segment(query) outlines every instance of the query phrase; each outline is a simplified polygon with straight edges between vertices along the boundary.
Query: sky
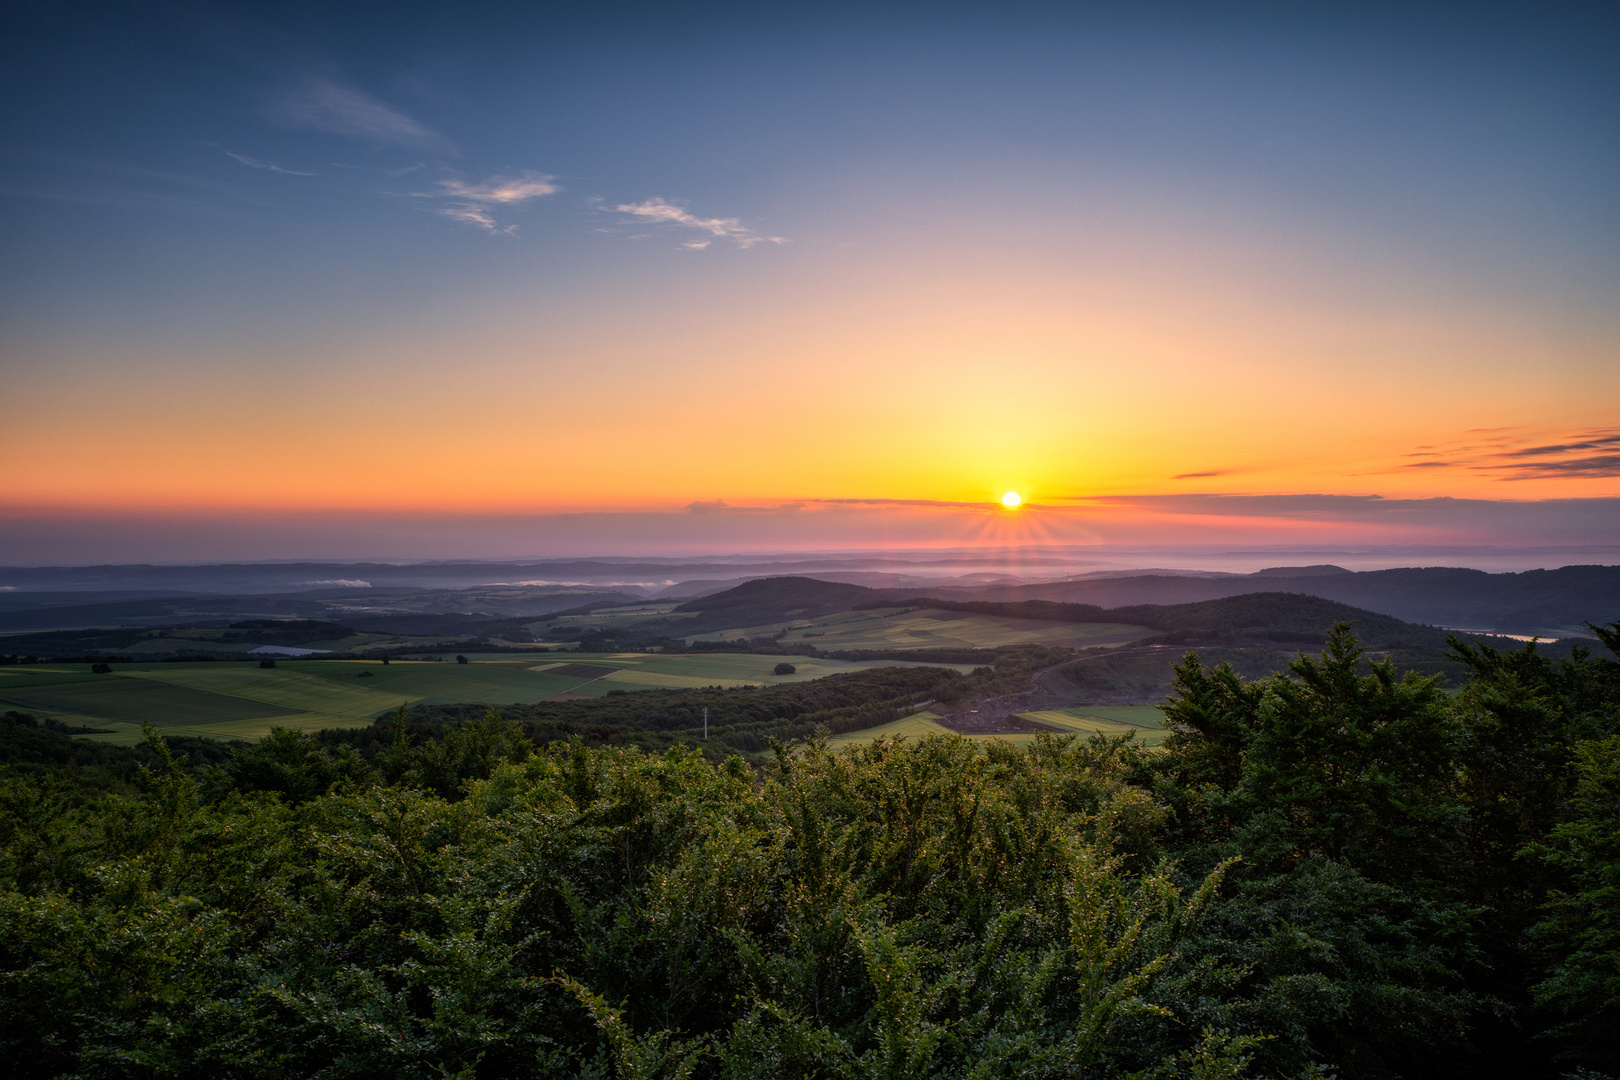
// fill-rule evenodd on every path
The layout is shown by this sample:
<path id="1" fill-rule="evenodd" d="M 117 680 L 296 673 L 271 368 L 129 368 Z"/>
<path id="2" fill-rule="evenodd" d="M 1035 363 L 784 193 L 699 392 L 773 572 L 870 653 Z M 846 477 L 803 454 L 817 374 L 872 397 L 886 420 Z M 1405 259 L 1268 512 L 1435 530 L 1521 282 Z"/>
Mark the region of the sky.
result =
<path id="1" fill-rule="evenodd" d="M 1012 543 L 1603 548 L 1620 536 L 1620 16 L 1610 5 L 952 4 L 87 4 L 21 1 L 0 18 L 0 564 L 288 557 L 498 557 Z"/>

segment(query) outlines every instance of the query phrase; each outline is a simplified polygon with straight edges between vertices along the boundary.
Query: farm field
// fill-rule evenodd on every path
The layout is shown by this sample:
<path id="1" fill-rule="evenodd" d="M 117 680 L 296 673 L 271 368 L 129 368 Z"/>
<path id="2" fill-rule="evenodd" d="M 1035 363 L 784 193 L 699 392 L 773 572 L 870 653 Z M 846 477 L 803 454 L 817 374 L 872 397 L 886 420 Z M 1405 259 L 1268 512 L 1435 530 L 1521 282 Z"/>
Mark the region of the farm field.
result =
<path id="1" fill-rule="evenodd" d="M 1087 736 L 1098 733 L 1113 736 L 1134 732 L 1138 740 L 1149 746 L 1158 746 L 1170 734 L 1163 726 L 1163 715 L 1155 705 L 1117 705 L 1113 706 L 1083 706 L 1063 709 L 1034 711 L 1019 714 L 1027 719 L 1065 731 Z"/>
<path id="2" fill-rule="evenodd" d="M 1034 711 L 1018 715 L 1067 733 L 1086 737 L 1098 733 L 1114 736 L 1133 731 L 1139 741 L 1148 746 L 1158 746 L 1169 733 L 1162 727 L 1162 714 L 1155 705 L 1125 705 L 1121 706 L 1085 706 L 1067 709 Z M 951 735 L 953 731 L 938 722 L 939 717 L 931 711 L 923 711 L 883 725 L 831 737 L 828 745 L 835 750 L 868 744 L 880 738 L 899 737 L 918 739 L 931 735 Z M 1036 738 L 1035 733 L 1010 733 L 1001 735 L 975 734 L 961 736 L 979 742 L 996 739 L 1020 746 L 1032 745 Z"/>
<path id="3" fill-rule="evenodd" d="M 930 711 L 923 711 L 882 725 L 830 737 L 827 744 L 833 749 L 844 749 L 854 746 L 869 744 L 881 738 L 902 737 L 909 739 L 919 739 L 932 735 L 951 735 L 952 731 L 937 722 L 938 715 Z"/>
<path id="4" fill-rule="evenodd" d="M 84 663 L 0 668 L 0 710 L 15 709 L 47 715 L 67 724 L 101 728 L 108 733 L 87 738 L 126 744 L 138 741 L 143 721 L 166 733 L 249 740 L 260 738 L 275 725 L 303 730 L 368 725 L 376 716 L 405 704 L 487 703 L 501 705 L 567 696 L 601 696 L 615 690 L 775 684 L 803 681 L 841 672 L 884 666 L 884 662 L 851 662 L 794 657 L 721 654 L 534 654 L 521 658 L 481 652 L 464 664 L 428 661 L 280 660 L 274 669 L 260 668 L 256 662 L 135 663 L 114 665 L 113 674 L 92 674 Z M 784 659 L 798 667 L 793 675 L 776 676 L 771 670 Z"/>
<path id="5" fill-rule="evenodd" d="M 808 620 L 703 635 L 692 640 L 720 640 L 785 630 L 780 642 L 786 648 L 801 643 L 825 650 L 871 649 L 986 648 L 1019 644 L 1036 644 L 1079 648 L 1122 645 L 1154 634 L 1150 628 L 1114 623 L 1069 623 L 927 609 L 902 608 L 843 612 Z"/>
<path id="6" fill-rule="evenodd" d="M 537 634 L 548 627 L 553 636 L 564 637 L 572 629 L 628 626 L 654 619 L 691 619 L 699 617 L 697 612 L 674 612 L 680 601 L 653 602 L 600 609 L 587 614 L 540 618 L 524 627 Z"/>
<path id="7" fill-rule="evenodd" d="M 939 716 L 929 711 L 924 711 L 883 725 L 831 737 L 828 744 L 831 749 L 843 749 L 871 743 L 880 738 L 897 737 L 920 739 L 930 735 L 956 735 L 967 740 L 980 743 L 997 740 L 1017 746 L 1033 745 L 1037 739 L 1035 733 L 979 734 L 959 734 L 938 722 Z"/>
<path id="8" fill-rule="evenodd" d="M 144 655 L 158 656 L 176 653 L 243 653 L 260 646 L 262 642 L 251 640 L 227 641 L 219 640 L 222 631 L 180 631 L 150 637 L 115 650 L 118 654 L 138 657 Z M 346 651 L 361 649 L 375 642 L 386 642 L 390 640 L 382 635 L 358 634 L 340 640 L 312 641 L 300 644 L 299 648 L 324 651 Z"/>
<path id="9" fill-rule="evenodd" d="M 900 737 L 911 739 L 919 739 L 932 735 L 955 735 L 973 742 L 1002 741 L 1017 746 L 1033 745 L 1037 737 L 1032 733 L 980 734 L 959 734 L 939 723 L 938 715 L 930 711 L 923 711 L 883 725 L 831 737 L 828 744 L 830 749 L 843 749 L 871 743 L 881 738 Z"/>

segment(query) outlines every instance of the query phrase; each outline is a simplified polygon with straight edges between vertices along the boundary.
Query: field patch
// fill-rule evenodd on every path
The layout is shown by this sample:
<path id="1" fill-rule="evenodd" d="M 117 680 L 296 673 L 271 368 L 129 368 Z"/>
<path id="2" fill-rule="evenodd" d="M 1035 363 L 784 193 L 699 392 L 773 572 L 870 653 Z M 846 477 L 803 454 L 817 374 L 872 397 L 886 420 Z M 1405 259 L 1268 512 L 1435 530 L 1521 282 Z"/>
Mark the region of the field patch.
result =
<path id="1" fill-rule="evenodd" d="M 4 695 L 9 688 L 18 688 L 92 682 L 107 676 L 92 674 L 86 664 L 74 670 L 63 668 L 12 668 L 0 671 L 0 695 Z"/>
<path id="2" fill-rule="evenodd" d="M 830 748 L 839 749 L 868 744 L 882 738 L 901 737 L 919 739 L 932 735 L 951 735 L 952 731 L 937 722 L 937 716 L 930 712 L 921 712 L 874 727 L 830 737 L 828 743 Z"/>
<path id="3" fill-rule="evenodd" d="M 430 704 L 481 703 L 500 705 L 536 701 L 569 690 L 584 681 L 580 677 L 533 671 L 525 667 L 510 667 L 501 663 L 394 662 L 388 665 L 365 662 L 323 661 L 282 662 L 282 666 L 320 678 L 352 685 L 360 669 L 370 671 L 373 677 L 365 680 L 366 689 L 400 695 L 409 700 Z"/>
<path id="4" fill-rule="evenodd" d="M 631 667 L 614 671 L 603 678 L 602 682 L 643 689 L 658 688 L 669 689 L 700 688 L 715 685 L 713 678 L 638 670 Z M 757 685 L 753 683 L 738 684 L 732 683 L 726 685 Z"/>
<path id="5" fill-rule="evenodd" d="M 533 668 L 529 670 L 542 670 L 548 674 L 584 679 L 594 679 L 609 675 L 619 670 L 617 666 L 607 666 L 578 663 L 566 663 L 547 666 L 543 668 Z"/>
<path id="6" fill-rule="evenodd" d="M 698 612 L 674 612 L 680 601 L 666 601 L 600 608 L 586 614 L 542 617 L 524 626 L 533 633 L 547 632 L 565 636 L 571 631 L 629 626 L 652 620 L 674 619 L 679 620 L 697 618 Z"/>
<path id="7" fill-rule="evenodd" d="M 868 744 L 882 738 L 902 737 L 910 739 L 919 739 L 934 735 L 959 737 L 975 743 L 998 741 L 1021 747 L 1035 744 L 1037 736 L 1033 733 L 978 734 L 960 734 L 939 723 L 937 714 L 930 711 L 924 711 L 881 725 L 828 738 L 828 744 L 830 749 L 841 749 Z"/>
<path id="8" fill-rule="evenodd" d="M 135 723 L 149 722 L 155 725 L 188 727 L 211 722 L 245 720 L 283 716 L 293 711 L 277 705 L 150 680 L 119 675 L 100 675 L 88 680 L 17 686 L 8 683 L 0 688 L 0 703 L 10 706 Z"/>
<path id="9" fill-rule="evenodd" d="M 1153 705 L 1129 705 L 1125 706 L 1086 706 L 1061 709 L 1032 711 L 1018 715 L 1064 732 L 1085 736 L 1101 734 L 1113 737 L 1129 733 L 1145 745 L 1157 746 L 1170 734 L 1162 727 L 1162 713 Z"/>
<path id="10" fill-rule="evenodd" d="M 1086 715 L 1143 728 L 1156 729 L 1164 729 L 1164 714 L 1158 706 L 1154 705 L 1136 704 L 1138 705 L 1092 705 L 1076 707 L 1073 711 L 1079 714 Z"/>
<path id="11" fill-rule="evenodd" d="M 135 673 L 138 677 L 281 706 L 291 710 L 319 714 L 335 718 L 367 719 L 412 700 L 406 695 L 372 688 L 368 685 L 349 685 L 279 666 L 275 669 L 261 669 L 257 667 L 213 665 L 175 670 L 171 666 Z"/>
<path id="12" fill-rule="evenodd" d="M 772 685 L 807 681 L 841 673 L 887 666 L 929 666 L 946 667 L 964 673 L 972 670 L 971 666 L 946 664 L 922 665 L 914 661 L 850 661 L 789 655 L 702 653 L 698 654 L 644 654 L 637 666 L 638 670 L 677 674 L 705 679 L 707 684 L 729 685 L 751 683 Z M 783 661 L 795 667 L 793 674 L 775 675 L 775 666 Z"/>
<path id="13" fill-rule="evenodd" d="M 1023 644 L 1035 644 L 1079 648 L 1123 645 L 1155 633 L 1151 629 L 1130 624 L 1058 622 L 939 610 L 899 608 L 839 613 L 777 627 L 785 631 L 779 642 L 786 647 L 800 642 L 822 649 L 870 649 L 987 648 Z M 734 630 L 707 637 L 735 636 Z"/>

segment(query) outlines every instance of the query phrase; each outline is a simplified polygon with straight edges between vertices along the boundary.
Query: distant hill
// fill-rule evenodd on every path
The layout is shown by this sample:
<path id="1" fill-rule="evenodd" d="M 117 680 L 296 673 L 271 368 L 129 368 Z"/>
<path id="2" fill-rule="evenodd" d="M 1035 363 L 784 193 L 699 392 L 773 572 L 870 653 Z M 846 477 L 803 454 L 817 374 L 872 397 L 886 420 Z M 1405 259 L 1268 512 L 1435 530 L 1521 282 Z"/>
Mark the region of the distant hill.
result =
<path id="1" fill-rule="evenodd" d="M 1321 643 L 1328 628 L 1339 620 L 1353 623 L 1364 643 L 1374 647 L 1394 645 L 1444 647 L 1444 632 L 1316 596 L 1276 591 L 1257 592 L 1178 605 L 1142 604 L 1105 609 L 1096 605 L 1037 600 L 1005 602 L 956 600 L 916 595 L 904 590 L 879 590 L 803 577 L 764 578 L 682 604 L 675 610 L 701 613 L 687 625 L 704 631 L 766 625 L 861 608 L 910 606 L 1060 622 L 1109 622 L 1145 626 L 1188 640 L 1203 638 L 1244 638 L 1276 642 Z"/>
<path id="2" fill-rule="evenodd" d="M 1138 623 L 1181 636 L 1199 635 L 1245 637 L 1275 641 L 1317 644 L 1325 641 L 1326 630 L 1339 621 L 1351 623 L 1363 644 L 1373 647 L 1428 645 L 1442 648 L 1446 632 L 1322 598 L 1298 593 L 1261 592 L 1181 605 L 1144 605 L 1112 609 L 1108 613 L 1111 620 Z"/>
<path id="3" fill-rule="evenodd" d="M 683 633 L 700 633 L 712 630 L 749 627 L 797 619 L 807 619 L 853 609 L 857 604 L 880 594 L 876 590 L 860 585 L 826 581 L 808 577 L 787 576 L 753 580 L 726 590 L 691 600 L 676 607 L 675 612 L 699 612 L 700 618 L 681 623 Z"/>
<path id="4" fill-rule="evenodd" d="M 935 597 L 968 600 L 1042 600 L 1087 604 L 1110 609 L 1145 604 L 1186 604 L 1252 593 L 1258 590 L 1308 594 L 1414 623 L 1507 633 L 1558 636 L 1572 632 L 1584 633 L 1584 622 L 1605 623 L 1620 619 L 1620 566 L 1568 566 L 1558 569 L 1495 574 L 1469 569 L 1439 567 L 1353 572 L 1329 566 L 1271 568 L 1251 575 L 1204 577 L 1150 575 L 971 589 L 932 590 Z"/>
<path id="5" fill-rule="evenodd" d="M 183 625 L 207 618 L 239 618 L 244 615 L 299 617 L 321 616 L 327 612 L 327 606 L 319 603 L 290 601 L 277 597 L 259 597 L 180 596 L 157 599 L 139 599 L 87 604 L 58 604 L 26 610 L 0 611 L 0 631 L 39 630 L 70 627 Z"/>

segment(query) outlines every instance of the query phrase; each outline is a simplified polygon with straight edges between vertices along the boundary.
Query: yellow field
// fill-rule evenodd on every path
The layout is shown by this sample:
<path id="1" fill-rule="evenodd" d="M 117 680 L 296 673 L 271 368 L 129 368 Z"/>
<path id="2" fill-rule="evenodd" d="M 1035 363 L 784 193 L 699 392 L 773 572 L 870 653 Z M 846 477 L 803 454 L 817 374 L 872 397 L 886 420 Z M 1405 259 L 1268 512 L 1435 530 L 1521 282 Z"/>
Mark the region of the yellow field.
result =
<path id="1" fill-rule="evenodd" d="M 1148 746 L 1158 746 L 1169 733 L 1161 727 L 1162 715 L 1156 706 L 1144 705 L 1085 706 L 1068 709 L 1034 711 L 1018 715 L 1056 729 L 1060 733 L 1074 734 L 1083 738 L 1096 734 L 1112 736 L 1133 733 L 1137 741 Z M 867 744 L 885 737 L 901 737 L 918 739 L 931 735 L 950 735 L 955 733 L 938 722 L 939 717 L 931 711 L 924 711 L 886 724 L 829 738 L 829 746 L 838 749 Z M 998 740 L 1019 746 L 1033 745 L 1037 737 L 1035 733 L 1009 733 L 1005 734 L 973 734 L 960 736 L 975 742 Z"/>
<path id="2" fill-rule="evenodd" d="M 1082 736 L 1101 734 L 1112 736 L 1133 733 L 1138 741 L 1150 746 L 1159 745 L 1169 734 L 1161 726 L 1162 716 L 1156 706 L 1142 705 L 1124 706 L 1084 706 L 1066 709 L 1035 711 L 1019 714 L 1027 719 Z"/>
<path id="3" fill-rule="evenodd" d="M 982 734 L 959 734 L 940 724 L 938 715 L 930 711 L 923 711 L 883 725 L 831 737 L 828 746 L 833 749 L 842 749 L 871 743 L 881 738 L 897 737 L 919 739 L 932 735 L 956 736 L 975 742 L 1001 741 L 1018 746 L 1032 745 L 1037 737 L 1032 733 Z"/>
<path id="4" fill-rule="evenodd" d="M 868 744 L 878 739 L 896 736 L 917 739 L 932 735 L 951 735 L 951 730 L 937 723 L 938 716 L 932 712 L 924 711 L 880 726 L 831 737 L 828 745 L 836 750 L 852 746 Z"/>

